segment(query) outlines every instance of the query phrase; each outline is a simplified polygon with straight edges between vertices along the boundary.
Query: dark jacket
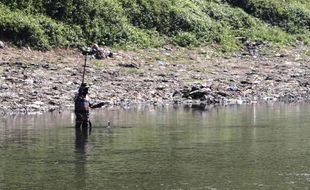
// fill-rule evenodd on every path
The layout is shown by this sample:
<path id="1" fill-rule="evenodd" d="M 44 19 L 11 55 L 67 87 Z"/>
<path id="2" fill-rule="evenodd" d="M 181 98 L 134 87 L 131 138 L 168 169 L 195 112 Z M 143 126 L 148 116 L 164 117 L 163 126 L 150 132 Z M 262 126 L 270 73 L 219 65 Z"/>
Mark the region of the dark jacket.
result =
<path id="1" fill-rule="evenodd" d="M 91 103 L 90 105 L 90 102 L 88 96 L 83 96 L 78 94 L 75 98 L 75 112 L 79 112 L 84 113 L 86 112 L 89 113 Z"/>

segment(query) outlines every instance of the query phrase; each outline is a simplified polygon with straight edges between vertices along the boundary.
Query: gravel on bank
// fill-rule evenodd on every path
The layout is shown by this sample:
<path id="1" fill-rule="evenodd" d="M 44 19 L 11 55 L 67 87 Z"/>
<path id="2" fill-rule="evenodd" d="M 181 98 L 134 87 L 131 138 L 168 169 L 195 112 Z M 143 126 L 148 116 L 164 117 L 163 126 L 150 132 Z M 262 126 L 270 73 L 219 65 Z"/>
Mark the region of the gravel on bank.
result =
<path id="1" fill-rule="evenodd" d="M 166 47 L 160 49 L 139 51 L 135 52 L 115 51 L 114 57 L 103 60 L 89 59 L 86 71 L 86 81 L 90 86 L 90 98 L 95 102 L 105 101 L 108 106 L 128 106 L 136 104 L 206 104 L 233 104 L 254 103 L 262 101 L 302 101 L 309 100 L 310 82 L 310 64 L 309 47 L 290 49 L 280 53 L 265 55 L 250 55 L 240 54 L 233 56 L 217 56 L 214 52 L 202 48 L 195 50 L 178 49 L 171 47 Z M 34 51 L 30 49 L 16 49 L 9 47 L 0 48 L 0 100 L 1 104 L 0 113 L 6 114 L 41 112 L 73 108 L 73 98 L 82 80 L 84 57 L 76 50 L 66 50 L 62 49 L 45 52 Z"/>

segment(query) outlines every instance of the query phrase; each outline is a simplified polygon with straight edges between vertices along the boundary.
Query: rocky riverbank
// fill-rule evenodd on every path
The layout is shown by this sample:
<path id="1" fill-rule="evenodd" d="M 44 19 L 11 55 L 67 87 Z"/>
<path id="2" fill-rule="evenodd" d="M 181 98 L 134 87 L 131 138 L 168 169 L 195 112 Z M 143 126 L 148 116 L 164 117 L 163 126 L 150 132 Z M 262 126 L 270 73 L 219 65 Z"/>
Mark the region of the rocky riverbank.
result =
<path id="1" fill-rule="evenodd" d="M 160 49 L 134 51 L 136 52 L 114 50 L 114 57 L 102 60 L 90 59 L 86 71 L 86 81 L 90 86 L 90 97 L 94 102 L 106 101 L 108 106 L 128 106 L 136 104 L 164 104 L 183 103 L 190 104 L 194 103 L 217 104 L 255 103 L 261 101 L 300 101 L 309 100 L 310 82 L 310 56 L 308 47 L 294 48 L 268 53 L 261 52 L 254 55 L 245 52 L 232 56 L 219 55 L 216 51 L 206 48 L 202 48 L 190 50 L 171 47 L 165 47 Z M 62 49 L 45 52 L 34 51 L 30 49 L 16 49 L 9 47 L 2 47 L 0 51 L 0 90 L 1 114 L 7 114 L 41 112 L 73 108 L 73 98 L 81 82 L 84 59 L 83 55 L 76 50 L 66 50 Z"/>

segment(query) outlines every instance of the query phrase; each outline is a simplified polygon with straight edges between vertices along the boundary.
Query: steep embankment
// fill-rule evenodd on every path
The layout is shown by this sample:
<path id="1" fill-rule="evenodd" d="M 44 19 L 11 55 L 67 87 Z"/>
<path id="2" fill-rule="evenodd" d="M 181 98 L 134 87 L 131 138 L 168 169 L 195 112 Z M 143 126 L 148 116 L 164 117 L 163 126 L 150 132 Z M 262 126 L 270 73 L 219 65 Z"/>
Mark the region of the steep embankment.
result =
<path id="1" fill-rule="evenodd" d="M 306 0 L 198 0 L 94 0 L 39 0 L 35 1 L 29 0 L 20 1 L 10 0 L 0 0 L 0 37 L 22 46 L 32 46 L 38 48 L 48 48 L 58 46 L 76 46 L 93 43 L 104 44 L 108 46 L 143 47 L 157 47 L 167 44 L 174 44 L 182 46 L 195 46 L 203 44 L 219 44 L 222 49 L 227 51 L 241 49 L 247 41 L 269 41 L 275 44 L 293 44 L 297 41 L 308 44 L 310 40 L 310 2 Z"/>

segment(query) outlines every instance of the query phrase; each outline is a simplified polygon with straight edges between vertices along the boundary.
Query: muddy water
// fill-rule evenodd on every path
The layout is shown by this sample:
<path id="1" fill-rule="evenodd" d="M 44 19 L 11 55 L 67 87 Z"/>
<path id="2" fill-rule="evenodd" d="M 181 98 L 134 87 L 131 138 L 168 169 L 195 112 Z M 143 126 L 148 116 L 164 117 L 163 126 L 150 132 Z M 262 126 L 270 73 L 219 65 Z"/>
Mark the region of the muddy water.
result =
<path id="1" fill-rule="evenodd" d="M 42 115 L 8 117 L 0 120 L 0 190 L 30 189 L 34 190 L 49 189 L 130 189 L 134 190 L 143 189 L 153 190 L 164 189 L 170 190 L 175 189 L 234 189 L 238 190 L 261 189 L 310 189 L 310 105 L 298 105 L 279 104 L 271 105 L 237 106 L 217 108 L 192 108 L 180 107 L 121 109 L 100 110 L 92 113 L 93 130 L 75 130 L 74 125 L 74 115 L 69 111 L 61 113 L 49 113 Z M 107 121 L 111 121 L 111 127 L 107 129 Z"/>

